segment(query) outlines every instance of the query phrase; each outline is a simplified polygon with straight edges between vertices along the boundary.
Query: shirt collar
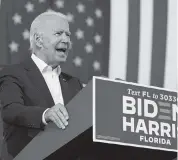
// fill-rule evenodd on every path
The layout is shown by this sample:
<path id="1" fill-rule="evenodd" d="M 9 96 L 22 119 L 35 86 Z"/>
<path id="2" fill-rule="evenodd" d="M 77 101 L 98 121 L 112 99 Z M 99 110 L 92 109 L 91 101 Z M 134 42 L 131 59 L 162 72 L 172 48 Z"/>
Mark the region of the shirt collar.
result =
<path id="1" fill-rule="evenodd" d="M 61 67 L 60 66 L 56 67 L 53 71 L 52 68 L 52 67 L 48 65 L 42 60 L 39 58 L 34 54 L 32 54 L 31 57 L 34 62 L 37 66 L 42 74 L 46 72 L 50 72 L 54 71 L 55 72 L 59 75 L 61 74 Z"/>

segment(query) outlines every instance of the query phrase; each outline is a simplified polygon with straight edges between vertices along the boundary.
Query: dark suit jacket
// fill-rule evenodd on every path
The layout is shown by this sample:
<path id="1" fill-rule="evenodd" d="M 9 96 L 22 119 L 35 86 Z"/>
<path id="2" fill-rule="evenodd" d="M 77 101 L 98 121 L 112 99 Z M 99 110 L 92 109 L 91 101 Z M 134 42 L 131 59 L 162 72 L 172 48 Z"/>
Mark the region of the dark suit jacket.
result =
<path id="1" fill-rule="evenodd" d="M 44 126 L 42 122 L 42 114 L 46 108 L 54 106 L 54 102 L 43 77 L 39 70 L 31 58 L 29 58 L 20 64 L 9 66 L 4 69 L 0 72 L 0 96 L 2 112 L 2 117 L 4 124 L 3 123 L 4 131 L 4 140 L 6 141 L 7 145 L 8 152 L 14 157 L 37 135 L 40 131 L 44 130 Z M 60 81 L 65 105 L 82 89 L 82 86 L 78 79 L 64 73 L 60 73 L 62 74 L 58 77 Z"/>

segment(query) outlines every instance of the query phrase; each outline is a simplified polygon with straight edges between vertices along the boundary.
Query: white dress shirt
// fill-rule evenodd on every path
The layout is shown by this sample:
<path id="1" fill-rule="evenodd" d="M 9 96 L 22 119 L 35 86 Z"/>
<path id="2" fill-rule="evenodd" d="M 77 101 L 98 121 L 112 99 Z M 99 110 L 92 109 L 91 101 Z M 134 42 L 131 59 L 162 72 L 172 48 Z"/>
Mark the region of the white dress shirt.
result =
<path id="1" fill-rule="evenodd" d="M 54 69 L 52 69 L 52 67 L 47 65 L 46 63 L 39 58 L 34 54 L 33 53 L 31 57 L 35 64 L 36 64 L 42 75 L 43 76 L 46 83 L 50 92 L 55 104 L 56 104 L 60 103 L 64 105 L 64 101 L 63 99 L 61 87 L 59 79 L 59 76 L 61 72 L 61 70 L 60 66 L 59 66 Z M 44 117 L 45 112 L 50 108 L 46 109 L 43 113 L 42 117 L 42 121 L 46 126 L 47 124 L 45 120 Z"/>

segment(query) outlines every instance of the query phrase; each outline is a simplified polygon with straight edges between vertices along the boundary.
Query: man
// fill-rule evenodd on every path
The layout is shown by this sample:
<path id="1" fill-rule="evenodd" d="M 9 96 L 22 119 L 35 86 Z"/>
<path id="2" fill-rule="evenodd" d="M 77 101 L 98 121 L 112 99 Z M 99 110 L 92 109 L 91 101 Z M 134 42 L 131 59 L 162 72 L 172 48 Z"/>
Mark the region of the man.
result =
<path id="1" fill-rule="evenodd" d="M 30 30 L 30 46 L 32 53 L 31 58 L 29 58 L 22 63 L 6 67 L 0 72 L 0 95 L 4 132 L 4 140 L 6 141 L 8 153 L 14 157 L 41 131 L 42 131 L 49 122 L 53 122 L 61 129 L 65 129 L 70 121 L 70 117 L 65 106 L 82 88 L 82 86 L 78 79 L 61 72 L 61 65 L 66 61 L 70 47 L 70 36 L 69 25 L 65 15 L 55 12 L 45 12 L 36 17 L 34 21 L 32 22 Z"/>

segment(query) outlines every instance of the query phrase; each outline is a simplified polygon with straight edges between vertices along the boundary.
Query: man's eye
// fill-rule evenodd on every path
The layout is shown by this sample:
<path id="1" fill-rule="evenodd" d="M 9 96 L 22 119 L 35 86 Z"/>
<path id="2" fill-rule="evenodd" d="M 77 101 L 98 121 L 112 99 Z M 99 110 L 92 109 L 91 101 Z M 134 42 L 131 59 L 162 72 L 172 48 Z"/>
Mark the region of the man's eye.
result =
<path id="1" fill-rule="evenodd" d="M 59 32 L 55 33 L 55 35 L 61 35 L 62 33 L 63 32 Z"/>
<path id="2" fill-rule="evenodd" d="M 70 37 L 71 36 L 71 32 L 70 31 L 66 31 L 65 34 L 66 36 Z"/>
<path id="3" fill-rule="evenodd" d="M 70 37 L 71 34 L 67 32 L 66 35 L 66 36 Z"/>

